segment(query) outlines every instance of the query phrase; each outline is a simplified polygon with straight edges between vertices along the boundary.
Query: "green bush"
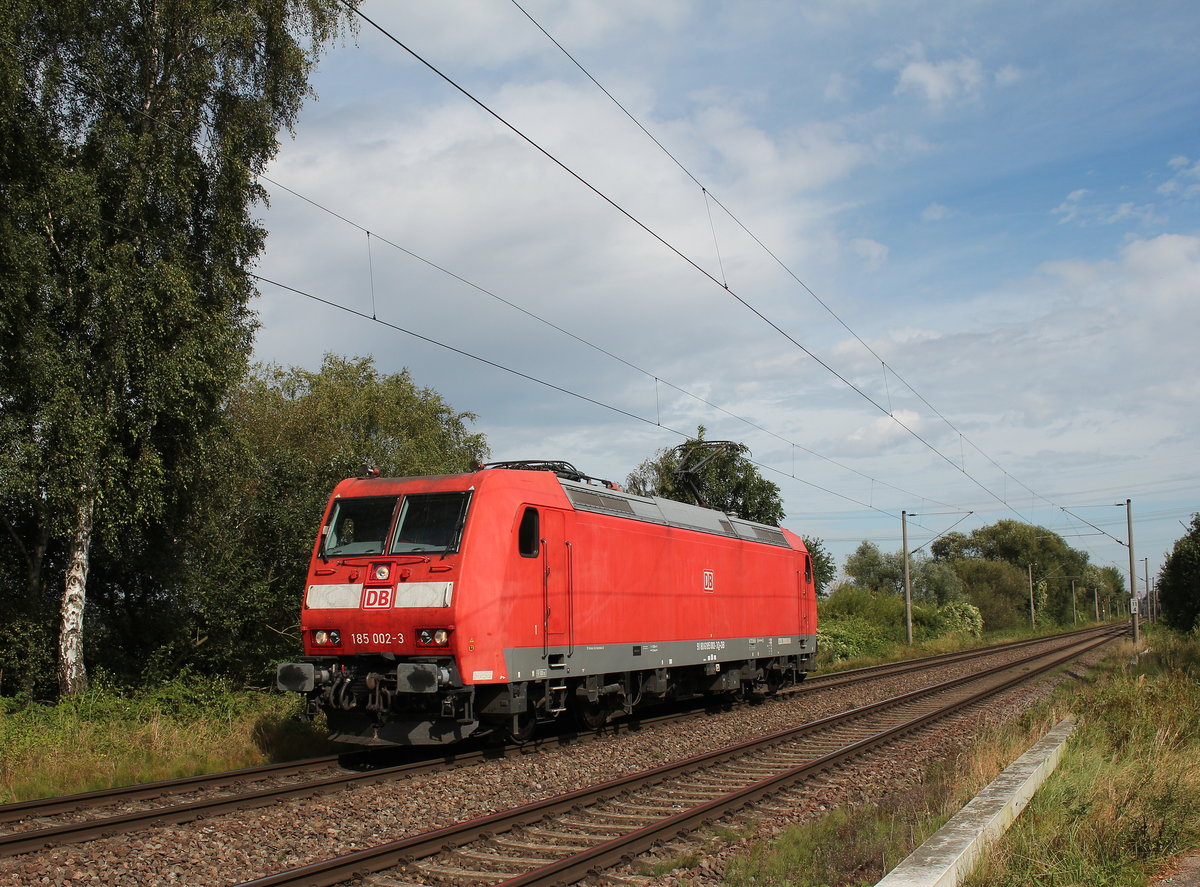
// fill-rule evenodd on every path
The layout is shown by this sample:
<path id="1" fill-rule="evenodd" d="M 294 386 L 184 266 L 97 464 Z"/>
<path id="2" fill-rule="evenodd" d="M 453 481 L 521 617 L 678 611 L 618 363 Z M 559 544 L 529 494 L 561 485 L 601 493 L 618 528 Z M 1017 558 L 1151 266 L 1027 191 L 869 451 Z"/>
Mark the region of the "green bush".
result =
<path id="1" fill-rule="evenodd" d="M 895 594 L 875 591 L 848 583 L 838 587 L 823 601 L 819 602 L 819 619 L 837 619 L 851 616 L 860 618 L 878 627 L 894 640 L 904 640 L 904 600 Z"/>
<path id="2" fill-rule="evenodd" d="M 952 633 L 964 633 L 978 639 L 983 636 L 984 623 L 980 609 L 966 600 L 950 601 L 940 608 L 947 621 L 948 630 Z"/>
<path id="3" fill-rule="evenodd" d="M 906 640 L 904 599 L 893 593 L 875 591 L 845 582 L 819 603 L 819 650 L 829 654 L 827 662 L 882 654 L 888 643 L 903 644 Z M 927 641 L 954 634 L 964 634 L 979 638 L 982 634 L 983 620 L 978 608 L 964 600 L 953 600 L 941 606 L 931 603 L 912 603 L 913 641 Z"/>
<path id="4" fill-rule="evenodd" d="M 829 663 L 861 658 L 881 656 L 887 652 L 890 643 L 878 626 L 858 616 L 843 616 L 835 619 L 827 618 L 819 622 L 818 635 L 818 647 L 822 660 Z"/>

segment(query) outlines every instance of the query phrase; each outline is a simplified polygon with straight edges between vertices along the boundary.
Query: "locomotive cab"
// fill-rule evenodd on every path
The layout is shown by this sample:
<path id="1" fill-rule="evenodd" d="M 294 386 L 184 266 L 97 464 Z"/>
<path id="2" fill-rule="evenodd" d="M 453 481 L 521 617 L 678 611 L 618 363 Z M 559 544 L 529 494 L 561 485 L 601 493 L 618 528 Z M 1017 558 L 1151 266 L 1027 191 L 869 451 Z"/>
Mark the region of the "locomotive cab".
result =
<path id="1" fill-rule="evenodd" d="M 475 729 L 471 690 L 462 682 L 455 655 L 454 593 L 461 566 L 460 550 L 472 494 L 470 489 L 417 491 L 399 494 L 374 480 L 344 482 L 334 496 L 318 539 L 308 577 L 302 620 L 306 659 L 278 666 L 278 687 L 307 694 L 309 715 L 325 710 L 333 738 L 357 742 L 412 743 L 446 742 L 461 739 Z"/>

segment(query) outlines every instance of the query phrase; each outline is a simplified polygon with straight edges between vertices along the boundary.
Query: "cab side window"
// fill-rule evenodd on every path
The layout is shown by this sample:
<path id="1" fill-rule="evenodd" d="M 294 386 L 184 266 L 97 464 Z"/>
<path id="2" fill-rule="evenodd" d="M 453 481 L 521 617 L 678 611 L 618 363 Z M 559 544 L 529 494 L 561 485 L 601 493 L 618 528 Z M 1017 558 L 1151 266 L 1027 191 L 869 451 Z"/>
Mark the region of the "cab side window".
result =
<path id="1" fill-rule="evenodd" d="M 522 516 L 518 531 L 518 546 L 519 554 L 523 557 L 537 557 L 539 553 L 539 514 L 537 509 L 532 507 L 526 507 Z"/>

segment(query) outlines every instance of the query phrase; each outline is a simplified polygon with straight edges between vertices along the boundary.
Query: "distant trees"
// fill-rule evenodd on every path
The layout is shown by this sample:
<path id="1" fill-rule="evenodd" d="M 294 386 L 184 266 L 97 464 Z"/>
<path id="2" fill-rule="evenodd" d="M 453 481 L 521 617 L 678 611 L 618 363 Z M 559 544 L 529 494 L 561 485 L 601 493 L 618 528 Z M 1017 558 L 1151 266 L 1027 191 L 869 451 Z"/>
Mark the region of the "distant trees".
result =
<path id="1" fill-rule="evenodd" d="M 1070 547 L 1061 536 L 1047 529 L 1004 519 L 966 534 L 952 532 L 932 543 L 932 557 L 919 554 L 910 556 L 910 574 L 914 600 L 943 606 L 956 601 L 967 601 L 977 609 L 987 630 L 1018 628 L 1030 624 L 1030 571 L 1033 576 L 1033 594 L 1036 617 L 1040 624 L 1070 624 L 1077 614 L 1080 621 L 1092 619 L 1096 608 L 1104 615 L 1121 612 L 1124 584 L 1119 570 L 1111 567 L 1099 568 L 1089 563 L 1087 554 Z M 864 541 L 846 560 L 846 571 L 856 587 L 896 595 L 903 594 L 903 553 L 884 553 L 871 541 Z"/>
<path id="2" fill-rule="evenodd" d="M 902 595 L 904 591 L 903 576 L 903 552 L 882 553 L 873 542 L 865 541 L 847 558 L 846 571 L 857 586 Z M 912 555 L 910 559 L 910 581 L 914 600 L 923 601 L 940 605 L 963 598 L 963 584 L 951 568 L 924 555 Z"/>
<path id="3" fill-rule="evenodd" d="M 1158 587 L 1164 620 L 1168 625 L 1182 631 L 1189 631 L 1200 625 L 1200 514 L 1194 514 L 1186 534 L 1175 542 L 1171 553 L 1166 559 L 1159 578 Z"/>
<path id="4" fill-rule="evenodd" d="M 696 436 L 677 447 L 661 450 L 653 457 L 642 462 L 626 479 L 625 488 L 638 495 L 660 497 L 718 509 L 760 523 L 779 525 L 786 515 L 779 487 L 764 478 L 748 457 L 749 449 L 742 443 L 705 440 L 705 427 L 699 425 Z"/>
<path id="5" fill-rule="evenodd" d="M 1073 548 L 1058 534 L 1045 528 L 1012 520 L 1002 520 L 966 534 L 951 533 L 935 541 L 931 547 L 935 559 L 953 569 L 963 582 L 968 599 L 981 609 L 988 629 L 1011 628 L 1029 624 L 1030 576 L 1032 572 L 1035 611 L 1038 622 L 1046 624 L 1070 624 L 1076 612 L 1083 619 L 1092 618 L 1093 592 L 1105 613 L 1119 612 L 1124 585 L 1120 572 L 1114 568 L 1098 568 L 1090 564 L 1087 553 Z"/>
<path id="6" fill-rule="evenodd" d="M 847 558 L 845 568 L 855 585 L 872 590 L 903 593 L 903 568 L 900 554 L 883 554 L 875 543 L 865 540 Z"/>
<path id="7" fill-rule="evenodd" d="M 255 178 L 277 150 L 277 130 L 292 124 L 308 91 L 307 77 L 316 54 L 349 18 L 349 7 L 334 0 L 246 0 L 242 4 L 64 0 L 8 0 L 0 20 L 0 261 L 5 277 L 0 296 L 0 509 L 8 553 L 30 601 L 22 615 L 40 621 L 53 604 L 51 586 L 60 587 L 57 666 L 60 693 L 77 693 L 86 686 L 83 647 L 85 601 L 93 555 L 160 545 L 155 531 L 187 490 L 198 443 L 218 420 L 224 397 L 244 372 L 252 331 L 250 262 L 263 246 L 264 232 L 250 212 L 262 192 Z"/>
<path id="8" fill-rule="evenodd" d="M 961 580 L 967 597 L 980 611 L 985 625 L 989 630 L 1010 629 L 1029 626 L 1029 590 L 1027 572 L 1005 561 L 961 557 L 947 564 Z"/>

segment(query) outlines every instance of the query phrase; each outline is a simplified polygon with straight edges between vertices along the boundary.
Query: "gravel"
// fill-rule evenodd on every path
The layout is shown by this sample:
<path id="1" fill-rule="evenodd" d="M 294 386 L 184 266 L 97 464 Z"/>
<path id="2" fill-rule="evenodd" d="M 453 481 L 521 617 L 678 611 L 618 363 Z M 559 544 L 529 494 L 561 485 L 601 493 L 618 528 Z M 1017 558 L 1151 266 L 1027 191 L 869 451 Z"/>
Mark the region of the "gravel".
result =
<path id="1" fill-rule="evenodd" d="M 688 721 L 651 727 L 434 774 L 418 775 L 395 782 L 342 789 L 319 796 L 0 860 L 0 885 L 152 887 L 183 884 L 202 887 L 233 884 L 559 794 L 882 699 L 962 674 L 963 666 L 954 664 L 917 675 L 905 675 L 828 691 L 806 693 Z M 762 829 L 767 832 L 845 802 L 876 800 L 917 783 L 929 765 L 959 751 L 988 726 L 1013 719 L 1036 700 L 1045 696 L 1060 677 L 1008 692 L 1001 704 L 967 713 L 901 743 L 827 781 L 819 793 L 802 798 L 790 812 L 774 803 Z M 682 875 L 692 883 L 718 883 L 724 860 L 739 847 L 724 844 L 690 871 L 666 876 L 655 883 L 675 884 Z M 1028 656 L 1025 652 L 1000 653 L 988 660 L 992 664 Z"/>

